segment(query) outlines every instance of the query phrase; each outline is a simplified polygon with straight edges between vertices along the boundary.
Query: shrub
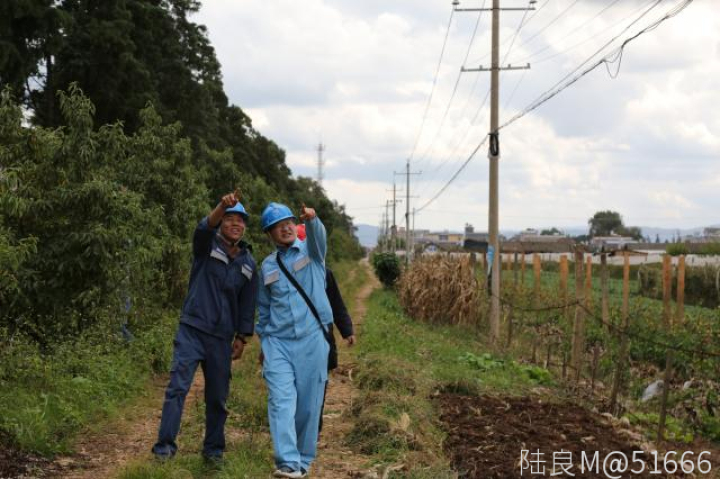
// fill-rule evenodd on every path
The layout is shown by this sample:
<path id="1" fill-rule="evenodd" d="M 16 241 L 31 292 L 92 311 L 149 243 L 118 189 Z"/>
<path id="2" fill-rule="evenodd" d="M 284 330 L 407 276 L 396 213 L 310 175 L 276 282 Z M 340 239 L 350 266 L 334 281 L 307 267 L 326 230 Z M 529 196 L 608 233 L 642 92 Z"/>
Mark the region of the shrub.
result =
<path id="1" fill-rule="evenodd" d="M 400 275 L 400 260 L 394 253 L 375 253 L 372 258 L 372 262 L 375 273 L 383 285 L 387 288 L 392 288 Z"/>
<path id="2" fill-rule="evenodd" d="M 669 255 L 674 256 L 684 255 L 689 253 L 687 246 L 683 243 L 673 243 L 666 246 L 666 251 Z"/>

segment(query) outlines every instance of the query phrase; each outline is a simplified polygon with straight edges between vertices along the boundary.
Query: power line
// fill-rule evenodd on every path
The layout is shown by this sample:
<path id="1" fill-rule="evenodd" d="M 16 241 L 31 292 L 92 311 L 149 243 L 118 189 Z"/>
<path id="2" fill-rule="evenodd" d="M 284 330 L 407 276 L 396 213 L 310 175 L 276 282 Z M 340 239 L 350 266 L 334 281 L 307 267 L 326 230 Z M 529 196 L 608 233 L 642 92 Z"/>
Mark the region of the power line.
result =
<path id="1" fill-rule="evenodd" d="M 556 52 L 548 56 L 535 61 L 534 64 L 538 64 L 546 62 L 570 51 L 586 43 L 611 30 L 620 24 L 618 23 L 608 27 L 597 33 L 588 37 L 581 41 L 576 43 L 573 45 L 562 50 Z M 638 11 L 642 10 L 655 1 L 656 0 L 652 0 L 641 5 L 630 14 L 623 18 L 622 21 L 626 20 L 635 15 Z"/>
<path id="2" fill-rule="evenodd" d="M 469 133 L 478 117 L 480 112 L 488 100 L 490 93 L 490 89 L 488 89 L 483 101 L 477 111 L 475 116 L 469 125 L 464 136 L 462 137 L 461 142 L 457 144 L 456 148 L 451 155 L 446 158 L 433 172 L 433 174 L 445 165 L 457 152 L 457 150 Z M 511 42 L 503 58 L 502 64 L 504 64 L 512 51 L 515 41 L 523 27 L 527 24 L 525 21 L 529 10 L 526 9 L 516 29 Z M 475 150 L 460 168 L 452 177 L 445 186 L 442 187 L 439 193 L 435 195 L 432 199 L 415 212 L 419 212 L 437 198 L 454 180 L 465 167 L 475 154 L 477 150 Z M 483 9 L 485 4 L 483 1 L 483 8 Z M 548 3 L 546 2 L 543 6 L 544 6 Z M 427 190 L 426 187 L 423 192 Z"/>
<path id="3" fill-rule="evenodd" d="M 561 42 L 575 33 L 586 26 L 612 7 L 617 4 L 621 0 L 613 0 L 611 3 L 603 8 L 587 21 L 579 25 L 566 34 L 561 38 L 557 41 Z M 528 60 L 534 57 L 552 47 L 552 43 L 548 43 L 546 46 L 530 54 L 527 58 Z"/>
<path id="4" fill-rule="evenodd" d="M 449 111 L 456 94 L 462 76 L 462 72 L 461 68 L 458 72 L 454 87 L 436 134 L 424 152 L 421 156 L 419 161 L 422 161 L 433 149 L 445 123 Z M 482 15 L 482 11 L 480 11 L 478 15 L 470 41 L 462 64 L 465 65 L 469 56 L 476 36 Z M 484 0 L 481 8 L 485 7 L 486 0 Z"/>
<path id="5" fill-rule="evenodd" d="M 417 135 L 410 157 L 411 159 L 415 152 L 425 124 L 430 105 L 431 104 L 443 58 L 448 39 L 453 17 L 455 11 L 452 7 L 447 27 L 438 63 L 432 85 L 431 92 L 428 98 L 420 128 Z"/>
<path id="6" fill-rule="evenodd" d="M 527 20 L 526 25 L 530 23 L 545 6 L 547 6 L 550 0 L 546 0 L 543 4 L 536 9 L 534 11 Z M 503 46 L 509 41 L 513 38 L 514 34 L 508 36 L 502 40 L 500 46 Z M 490 56 L 490 52 L 480 57 L 473 63 L 479 63 L 483 60 Z"/>
<path id="7" fill-rule="evenodd" d="M 562 41 L 590 23 L 601 15 L 606 11 L 619 2 L 619 0 L 613 0 L 611 3 L 602 9 L 587 21 L 575 28 L 560 39 Z M 508 98 L 505 103 L 505 108 L 508 107 L 515 95 L 519 87 L 525 79 L 527 72 L 525 71 L 520 77 L 513 88 Z M 550 48 L 553 45 L 549 42 L 548 45 L 533 53 L 524 61 L 529 63 L 529 60 L 538 54 Z M 540 63 L 569 50 L 569 49 L 562 52 L 559 52 L 551 57 L 533 63 L 535 64 Z M 593 38 L 598 35 L 593 35 L 590 39 L 586 39 L 585 42 Z M 577 44 L 570 48 L 571 49 L 576 47 L 580 44 Z"/>
<path id="8" fill-rule="evenodd" d="M 535 33 L 526 39 L 524 39 L 520 46 L 523 46 L 527 44 L 532 40 L 537 37 L 541 34 L 557 21 L 571 9 L 580 1 L 578 0 L 574 0 L 572 3 L 557 15 L 548 23 L 543 27 Z"/>
<path id="9" fill-rule="evenodd" d="M 693 2 L 693 0 L 684 0 L 681 4 L 668 11 L 663 17 L 657 20 L 634 35 L 628 38 L 617 48 L 577 75 L 567 80 L 573 73 L 577 72 L 580 68 L 618 38 L 620 35 L 616 36 L 600 48 L 596 53 L 592 55 L 578 67 L 567 75 L 520 112 L 498 128 L 501 129 L 506 127 L 523 117 L 557 95 L 564 90 L 601 65 L 606 65 L 608 71 L 613 77 L 617 75 L 622 59 L 623 52 L 626 45 L 635 39 L 644 34 L 655 29 L 662 23 L 678 14 Z M 636 23 L 659 4 L 663 0 L 657 0 L 654 4 L 639 17 L 624 29 L 623 33 Z M 615 73 L 610 72 L 608 64 L 617 63 L 617 69 Z"/>
<path id="10" fill-rule="evenodd" d="M 465 161 L 460 168 L 440 190 L 427 202 L 422 206 L 414 211 L 418 212 L 421 211 L 439 197 L 464 169 L 483 145 L 484 145 L 488 137 L 486 136 L 477 146 L 470 155 Z"/>

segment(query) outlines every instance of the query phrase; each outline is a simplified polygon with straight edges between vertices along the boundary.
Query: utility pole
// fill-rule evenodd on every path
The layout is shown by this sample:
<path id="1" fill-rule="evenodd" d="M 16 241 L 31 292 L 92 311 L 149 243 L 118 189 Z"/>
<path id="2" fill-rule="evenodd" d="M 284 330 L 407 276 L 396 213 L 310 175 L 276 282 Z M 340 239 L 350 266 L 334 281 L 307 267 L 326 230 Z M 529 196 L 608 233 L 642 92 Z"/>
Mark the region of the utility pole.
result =
<path id="1" fill-rule="evenodd" d="M 461 72 L 476 71 L 491 71 L 491 108 L 488 159 L 489 157 L 489 210 L 488 219 L 489 241 L 489 249 L 492 253 L 491 280 L 490 336 L 492 341 L 498 341 L 500 334 L 500 267 L 499 258 L 500 254 L 499 235 L 499 163 L 500 153 L 498 129 L 499 121 L 499 70 L 510 70 L 529 69 L 530 65 L 519 67 L 514 67 L 510 65 L 501 68 L 499 57 L 499 32 L 500 0 L 493 0 L 492 7 L 492 46 L 491 67 L 489 69 L 482 66 L 474 69 L 467 69 L 463 66 Z M 454 0 L 455 11 L 481 11 L 489 9 L 458 9 L 459 0 Z M 534 10 L 533 5 L 535 1 L 531 0 L 529 8 L 507 8 L 502 10 Z"/>
<path id="2" fill-rule="evenodd" d="M 320 142 L 317 147 L 318 157 L 318 161 L 317 165 L 318 169 L 317 176 L 317 181 L 322 188 L 324 163 L 325 163 L 323 156 L 323 152 L 325 151 L 325 145 Z"/>
<path id="3" fill-rule="evenodd" d="M 417 209 L 413 208 L 412 215 L 412 245 L 414 251 L 415 230 L 415 218 L 416 210 Z"/>
<path id="4" fill-rule="evenodd" d="M 411 251 L 410 246 L 410 176 L 422 174 L 422 172 L 410 172 L 410 158 L 408 158 L 406 164 L 406 173 L 393 173 L 396 175 L 406 175 L 406 210 L 405 219 L 406 225 L 405 252 L 406 250 L 405 259 L 406 265 L 409 265 Z"/>
<path id="5" fill-rule="evenodd" d="M 391 231 L 392 241 L 391 240 L 392 248 L 392 252 L 395 253 L 397 249 L 397 234 L 396 213 L 396 209 L 397 203 L 401 203 L 402 200 L 396 198 L 396 192 L 402 192 L 402 190 L 397 190 L 395 181 L 393 181 L 393 190 L 392 188 L 393 196 L 392 202 L 393 208 L 392 223 L 391 227 Z"/>

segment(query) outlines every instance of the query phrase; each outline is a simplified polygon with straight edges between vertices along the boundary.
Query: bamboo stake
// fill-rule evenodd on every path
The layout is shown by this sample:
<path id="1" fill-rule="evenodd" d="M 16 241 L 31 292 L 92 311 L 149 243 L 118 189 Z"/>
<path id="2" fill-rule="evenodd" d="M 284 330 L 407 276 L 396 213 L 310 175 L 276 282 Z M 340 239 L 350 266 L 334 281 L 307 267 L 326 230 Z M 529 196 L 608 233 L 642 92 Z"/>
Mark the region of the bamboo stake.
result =
<path id="1" fill-rule="evenodd" d="M 611 393 L 610 404 L 611 412 L 615 413 L 617 402 L 617 398 L 621 384 L 629 346 L 629 340 L 627 334 L 628 324 L 629 320 L 628 316 L 629 306 L 629 270 L 630 272 L 629 257 L 626 251 L 624 252 L 623 285 L 622 321 L 620 350 Z"/>

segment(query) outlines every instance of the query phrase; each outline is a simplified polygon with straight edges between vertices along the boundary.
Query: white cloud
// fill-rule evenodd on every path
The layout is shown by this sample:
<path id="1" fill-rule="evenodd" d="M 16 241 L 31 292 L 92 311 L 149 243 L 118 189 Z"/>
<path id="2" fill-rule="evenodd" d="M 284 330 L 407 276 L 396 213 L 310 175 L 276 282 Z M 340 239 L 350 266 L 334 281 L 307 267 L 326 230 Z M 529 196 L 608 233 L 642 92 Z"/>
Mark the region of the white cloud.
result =
<path id="1" fill-rule="evenodd" d="M 288 163 L 296 174 L 316 175 L 316 144 L 321 140 L 326 146 L 325 188 L 330 196 L 345 204 L 358 222 L 378 223 L 394 179 L 404 186 L 404 178 L 392 173 L 402 171 L 416 139 L 432 84 L 450 10 L 450 2 L 318 0 L 306 1 L 206 0 L 196 21 L 206 24 L 222 65 L 229 99 L 246 110 L 257 128 L 287 151 Z M 601 67 L 501 132 L 500 194 L 501 229 L 519 229 L 528 226 L 580 226 L 598 209 L 617 209 L 630 224 L 682 227 L 719 222 L 720 200 L 715 192 L 720 182 L 720 117 L 714 110 L 720 103 L 720 19 L 710 2 L 694 2 L 681 14 L 627 45 L 616 80 Z M 525 25 L 506 62 L 534 64 L 528 72 L 502 72 L 500 121 L 510 118 L 578 65 L 650 5 L 649 0 L 627 1 L 615 4 L 593 19 L 608 2 L 581 2 L 553 22 L 568 2 L 551 2 Z M 478 15 L 456 13 L 426 122 L 414 158 L 413 170 L 424 170 L 411 189 L 422 196 L 412 203 L 420 207 L 446 183 L 488 131 L 487 105 L 479 110 L 489 86 L 489 74 L 463 73 L 443 127 L 439 129 Z M 461 229 L 466 221 L 484 230 L 487 223 L 487 152 L 484 146 L 448 190 L 416 218 L 418 227 Z M 489 63 L 489 15 L 484 14 L 466 67 Z M 523 14 L 505 12 L 502 17 L 503 56 Z M 680 2 L 662 2 L 625 37 Z"/>

